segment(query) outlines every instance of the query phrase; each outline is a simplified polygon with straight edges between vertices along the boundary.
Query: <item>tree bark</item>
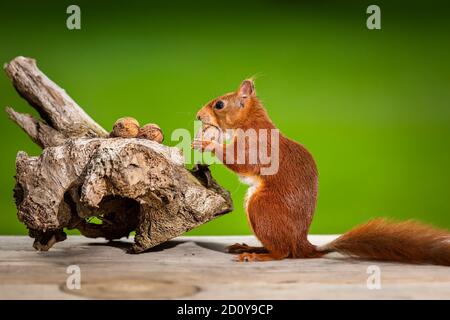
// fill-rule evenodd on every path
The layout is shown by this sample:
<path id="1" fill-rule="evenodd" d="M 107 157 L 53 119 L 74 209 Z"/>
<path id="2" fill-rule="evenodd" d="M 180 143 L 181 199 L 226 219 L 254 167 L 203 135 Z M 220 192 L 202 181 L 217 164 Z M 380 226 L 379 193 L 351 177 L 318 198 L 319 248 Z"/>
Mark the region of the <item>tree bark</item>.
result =
<path id="1" fill-rule="evenodd" d="M 198 165 L 190 171 L 185 168 L 180 150 L 145 139 L 129 138 L 108 138 L 108 132 L 87 115 L 64 91 L 41 72 L 33 59 L 17 57 L 5 66 L 5 70 L 18 93 L 38 111 L 42 119 L 37 119 L 30 115 L 20 113 L 9 107 L 5 110 L 11 119 L 37 144 L 44 149 L 39 157 L 29 156 L 21 150 L 16 156 L 16 184 L 14 192 L 19 220 L 27 226 L 30 236 L 35 238 L 34 247 L 39 250 L 47 250 L 57 242 L 66 239 L 64 229 L 77 229 L 86 237 L 103 237 L 110 240 L 128 236 L 132 231 L 136 231 L 135 242 L 129 252 L 138 253 L 164 242 L 232 210 L 232 203 L 229 193 L 214 180 L 206 166 Z M 92 217 L 99 218 L 95 224 Z"/>

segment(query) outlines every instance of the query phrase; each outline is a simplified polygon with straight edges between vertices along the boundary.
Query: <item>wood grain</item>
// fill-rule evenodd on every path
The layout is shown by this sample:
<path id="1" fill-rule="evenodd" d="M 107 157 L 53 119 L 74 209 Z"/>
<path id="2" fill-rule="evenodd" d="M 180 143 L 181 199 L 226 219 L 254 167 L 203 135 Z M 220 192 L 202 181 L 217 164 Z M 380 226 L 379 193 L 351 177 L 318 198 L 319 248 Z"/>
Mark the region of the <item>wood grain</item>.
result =
<path id="1" fill-rule="evenodd" d="M 225 253 L 225 246 L 238 242 L 244 242 L 250 245 L 258 245 L 257 241 L 252 236 L 206 237 L 178 237 L 139 255 L 127 255 L 123 252 L 133 244 L 132 239 L 109 243 L 103 240 L 72 236 L 49 252 L 36 252 L 30 248 L 26 237 L 4 237 L 0 238 L 0 299 L 94 299 L 98 298 L 117 299 L 315 299 L 450 299 L 450 274 L 447 266 L 413 265 L 356 260 L 333 254 L 321 259 L 301 259 L 266 262 L 240 263 L 233 261 L 234 255 Z M 81 290 L 69 290 L 66 286 L 68 265 L 79 265 L 81 272 Z M 366 283 L 368 277 L 367 268 L 372 265 L 379 266 L 381 273 L 381 290 L 368 290 Z M 331 240 L 336 236 L 310 236 L 311 243 L 322 244 Z"/>

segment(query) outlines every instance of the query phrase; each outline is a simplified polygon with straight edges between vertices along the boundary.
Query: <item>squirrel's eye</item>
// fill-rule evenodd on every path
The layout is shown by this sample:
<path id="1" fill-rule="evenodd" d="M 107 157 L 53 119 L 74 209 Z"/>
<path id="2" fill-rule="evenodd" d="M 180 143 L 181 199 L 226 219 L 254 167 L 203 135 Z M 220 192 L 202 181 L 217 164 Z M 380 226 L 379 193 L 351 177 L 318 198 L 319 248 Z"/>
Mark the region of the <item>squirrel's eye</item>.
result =
<path id="1" fill-rule="evenodd" d="M 215 109 L 219 110 L 223 108 L 224 106 L 224 102 L 219 100 L 219 101 L 216 102 L 214 106 Z"/>

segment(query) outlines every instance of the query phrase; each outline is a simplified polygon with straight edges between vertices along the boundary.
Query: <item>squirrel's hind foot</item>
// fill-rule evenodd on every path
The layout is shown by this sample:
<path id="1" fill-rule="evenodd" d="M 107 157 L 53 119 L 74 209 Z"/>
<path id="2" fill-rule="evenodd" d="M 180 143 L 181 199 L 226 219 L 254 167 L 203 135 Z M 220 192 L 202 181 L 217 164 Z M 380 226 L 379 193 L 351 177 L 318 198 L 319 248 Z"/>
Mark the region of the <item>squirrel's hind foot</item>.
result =
<path id="1" fill-rule="evenodd" d="M 286 256 L 288 255 L 278 255 L 271 253 L 250 253 L 246 252 L 238 255 L 236 261 L 241 262 L 265 261 L 281 260 L 288 257 Z"/>

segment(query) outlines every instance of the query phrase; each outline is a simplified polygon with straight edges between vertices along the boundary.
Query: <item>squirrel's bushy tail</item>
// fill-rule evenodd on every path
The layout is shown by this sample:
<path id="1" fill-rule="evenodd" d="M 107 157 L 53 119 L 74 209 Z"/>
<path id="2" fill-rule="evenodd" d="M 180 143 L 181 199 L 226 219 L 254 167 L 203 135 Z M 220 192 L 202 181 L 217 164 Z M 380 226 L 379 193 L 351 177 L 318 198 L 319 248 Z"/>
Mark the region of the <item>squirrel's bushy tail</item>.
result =
<path id="1" fill-rule="evenodd" d="M 325 245 L 317 247 L 316 250 L 325 253 L 334 251 L 351 256 L 366 259 L 412 263 L 424 263 L 450 266 L 450 234 L 447 230 L 442 230 L 414 221 L 395 222 L 381 218 L 369 221 L 368 223 L 358 226 L 329 243 Z"/>

